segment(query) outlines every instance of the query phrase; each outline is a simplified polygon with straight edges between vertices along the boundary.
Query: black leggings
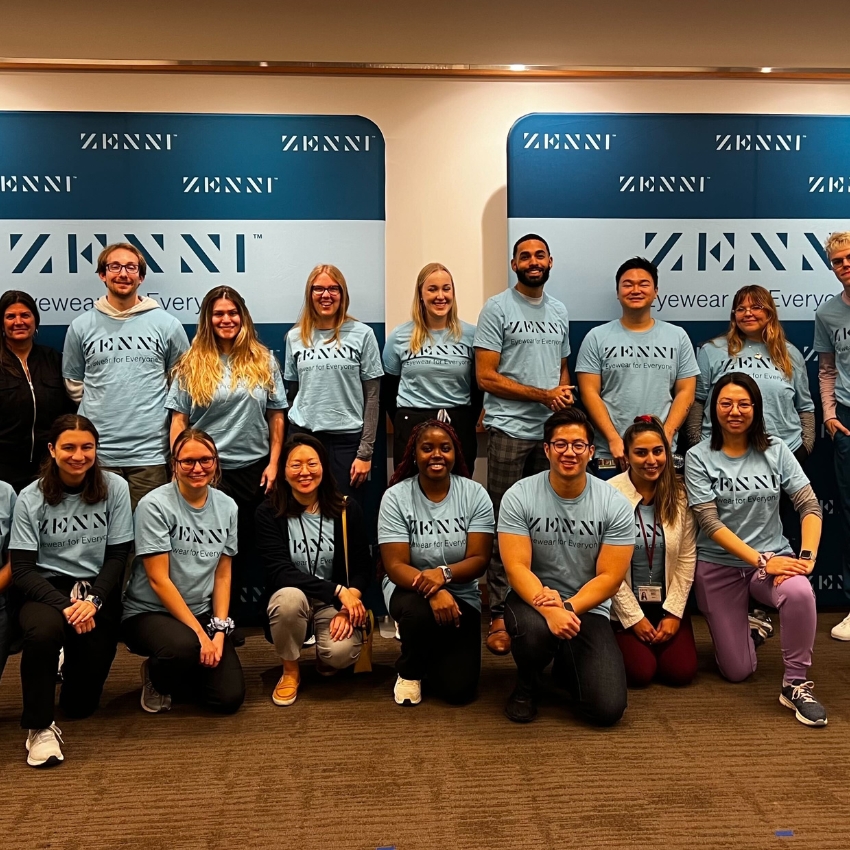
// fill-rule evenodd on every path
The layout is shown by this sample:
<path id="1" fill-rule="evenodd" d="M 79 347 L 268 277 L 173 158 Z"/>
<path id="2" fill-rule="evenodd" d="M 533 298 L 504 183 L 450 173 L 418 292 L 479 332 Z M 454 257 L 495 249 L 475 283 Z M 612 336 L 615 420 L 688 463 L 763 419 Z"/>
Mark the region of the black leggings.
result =
<path id="1" fill-rule="evenodd" d="M 428 687 L 447 702 L 454 704 L 468 703 L 475 698 L 481 669 L 481 612 L 468 603 L 455 598 L 461 612 L 460 627 L 438 625 L 429 602 L 415 591 L 396 588 L 390 600 L 390 614 L 397 623 L 401 640 L 401 653 L 396 663 L 396 672 L 404 679 L 419 680 L 426 679 Z"/>
<path id="2" fill-rule="evenodd" d="M 151 612 L 132 616 L 122 622 L 122 637 L 132 652 L 149 657 L 149 673 L 152 684 L 159 693 L 171 695 L 175 700 L 194 701 L 217 713 L 228 714 L 236 712 L 244 701 L 245 685 L 241 664 L 230 637 L 225 638 L 221 661 L 214 669 L 200 665 L 200 643 L 195 633 L 168 613 Z M 209 615 L 202 615 L 198 619 L 203 627 L 209 622 Z"/>

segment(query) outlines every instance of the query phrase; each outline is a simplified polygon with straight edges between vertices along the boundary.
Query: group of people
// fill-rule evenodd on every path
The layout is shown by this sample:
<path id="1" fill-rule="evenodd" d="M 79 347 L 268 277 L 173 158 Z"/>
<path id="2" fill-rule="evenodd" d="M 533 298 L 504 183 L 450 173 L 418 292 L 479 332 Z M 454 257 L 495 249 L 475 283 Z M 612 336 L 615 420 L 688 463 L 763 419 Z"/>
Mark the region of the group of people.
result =
<path id="1" fill-rule="evenodd" d="M 695 351 L 682 329 L 650 316 L 658 290 L 658 269 L 641 257 L 624 262 L 614 277 L 622 318 L 594 328 L 583 341 L 575 366 L 583 413 L 566 363 L 570 350 L 567 308 L 544 291 L 554 261 L 544 238 L 528 233 L 512 249 L 515 285 L 487 301 L 475 327 L 459 321 L 453 276 L 439 263 L 423 267 L 414 292 L 412 320 L 390 332 L 382 355 L 372 329 L 352 317 L 345 278 L 336 266 L 319 265 L 309 274 L 301 316 L 286 336 L 283 370 L 258 337 L 245 301 L 232 287 L 218 287 L 205 295 L 192 345 L 178 321 L 138 291 L 146 273 L 145 257 L 133 244 L 110 245 L 98 257 L 97 271 L 108 292 L 69 326 L 62 355 L 36 343 L 39 310 L 29 294 L 13 290 L 0 297 L 0 544 L 0 674 L 12 644 L 21 642 L 22 719 L 31 766 L 61 763 L 63 736 L 54 721 L 56 677 L 62 655 L 60 705 L 66 717 L 88 717 L 96 708 L 120 638 L 141 658 L 141 708 L 156 714 L 187 698 L 224 714 L 238 710 L 246 690 L 239 658 L 242 575 L 253 560 L 263 565 L 265 631 L 283 665 L 271 700 L 286 707 L 299 697 L 301 647 L 314 640 L 317 671 L 329 676 L 356 665 L 372 625 L 363 595 L 376 572 L 358 494 L 369 476 L 380 411 L 393 419 L 395 470 L 380 505 L 378 577 L 401 643 L 393 698 L 400 705 L 417 705 L 425 689 L 456 705 L 473 700 L 480 676 L 482 608 L 478 582 L 486 573 L 491 618 L 485 644 L 493 654 L 514 654 L 518 679 L 504 710 L 517 723 L 535 719 L 546 666 L 580 715 L 598 726 L 615 724 L 625 711 L 628 686 L 689 684 L 696 672 L 696 653 L 687 604 L 692 584 L 710 629 L 721 675 L 740 682 L 756 668 L 756 647 L 774 632 L 769 618 L 749 601 L 780 610 L 784 675 L 779 698 L 805 725 L 824 726 L 828 719 L 808 677 L 817 618 L 810 581 L 820 540 L 821 510 L 802 467 L 814 443 L 814 409 L 800 352 L 786 340 L 770 292 L 750 285 L 735 293 L 728 331 Z M 850 233 L 835 233 L 825 247 L 844 291 L 818 308 L 815 339 L 826 428 L 833 437 L 844 531 L 850 526 Z M 481 408 L 489 435 L 487 488 L 472 480 Z M 679 475 L 675 441 L 683 426 L 693 442 Z M 832 634 L 850 640 L 850 616 Z"/>

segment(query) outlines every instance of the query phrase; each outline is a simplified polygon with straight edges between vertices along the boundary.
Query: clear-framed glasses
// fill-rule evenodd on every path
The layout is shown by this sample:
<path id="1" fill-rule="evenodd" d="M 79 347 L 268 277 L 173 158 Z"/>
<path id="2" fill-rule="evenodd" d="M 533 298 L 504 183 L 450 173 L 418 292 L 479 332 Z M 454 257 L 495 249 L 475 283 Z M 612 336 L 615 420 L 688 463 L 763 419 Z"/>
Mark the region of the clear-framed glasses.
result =
<path id="1" fill-rule="evenodd" d="M 312 285 L 311 290 L 313 295 L 320 298 L 327 294 L 332 298 L 337 298 L 341 296 L 341 287 L 337 285 L 333 285 L 326 287 L 318 285 Z"/>
<path id="2" fill-rule="evenodd" d="M 182 471 L 187 472 L 191 472 L 194 468 L 196 464 L 200 466 L 203 471 L 209 471 L 215 466 L 216 456 L 204 456 L 206 457 L 191 459 L 180 459 L 176 461 Z"/>
<path id="3" fill-rule="evenodd" d="M 756 313 L 765 313 L 768 308 L 760 304 L 753 304 L 749 305 L 743 305 L 736 307 L 734 311 L 736 315 L 741 316 L 745 315 L 747 312 Z"/>
<path id="4" fill-rule="evenodd" d="M 139 264 L 131 262 L 132 263 L 123 264 L 116 262 L 111 262 L 106 264 L 105 268 L 112 273 L 120 273 L 123 269 L 129 274 L 136 274 L 139 270 Z"/>
<path id="5" fill-rule="evenodd" d="M 287 462 L 286 466 L 287 470 L 295 473 L 299 473 L 305 468 L 309 473 L 314 474 L 321 470 L 321 463 L 317 460 L 311 460 L 306 462 L 298 461 Z"/>
<path id="6" fill-rule="evenodd" d="M 850 264 L 850 255 L 842 257 L 835 257 L 830 259 L 830 263 L 833 269 L 837 269 L 841 267 L 846 264 Z"/>
<path id="7" fill-rule="evenodd" d="M 570 441 L 560 439 L 547 442 L 557 454 L 561 454 L 571 447 L 574 454 L 579 455 L 583 454 L 587 449 L 590 444 L 586 441 L 578 440 Z"/>
<path id="8" fill-rule="evenodd" d="M 729 413 L 735 406 L 740 413 L 749 413 L 753 408 L 753 404 L 748 401 L 740 401 L 720 400 L 717 405 L 719 409 Z"/>

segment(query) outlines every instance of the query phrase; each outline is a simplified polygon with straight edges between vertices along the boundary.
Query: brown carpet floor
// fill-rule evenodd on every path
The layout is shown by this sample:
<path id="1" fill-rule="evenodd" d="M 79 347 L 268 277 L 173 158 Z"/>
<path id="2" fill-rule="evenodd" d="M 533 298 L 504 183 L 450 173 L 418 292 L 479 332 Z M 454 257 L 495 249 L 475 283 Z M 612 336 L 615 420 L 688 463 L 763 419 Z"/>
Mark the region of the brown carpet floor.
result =
<path id="1" fill-rule="evenodd" d="M 629 709 L 619 727 L 603 731 L 585 726 L 559 705 L 544 702 L 537 722 L 520 727 L 505 720 L 501 709 L 514 680 L 512 660 L 485 655 L 479 700 L 459 709 L 426 698 L 418 708 L 398 708 L 391 699 L 396 642 L 375 636 L 375 673 L 323 680 L 305 663 L 301 696 L 291 708 L 276 708 L 268 697 L 280 671 L 270 646 L 255 633 L 240 652 L 249 686 L 245 705 L 236 716 L 219 718 L 184 704 L 163 715 L 146 715 L 139 706 L 139 659 L 120 647 L 98 714 L 86 721 L 57 721 L 65 735 L 65 764 L 42 772 L 26 766 L 20 711 L 19 657 L 11 658 L 0 686 L 0 848 L 231 850 L 235 848 L 290 848 L 324 850 L 526 848 L 850 848 L 850 709 L 847 702 L 850 646 L 829 639 L 828 630 L 840 616 L 821 614 L 813 673 L 817 694 L 830 711 L 827 728 L 805 728 L 777 700 L 782 670 L 778 637 L 761 647 L 759 671 L 746 684 L 732 685 L 718 679 L 704 621 L 695 619 L 701 670 L 693 686 L 678 691 L 658 686 L 630 694 Z"/>

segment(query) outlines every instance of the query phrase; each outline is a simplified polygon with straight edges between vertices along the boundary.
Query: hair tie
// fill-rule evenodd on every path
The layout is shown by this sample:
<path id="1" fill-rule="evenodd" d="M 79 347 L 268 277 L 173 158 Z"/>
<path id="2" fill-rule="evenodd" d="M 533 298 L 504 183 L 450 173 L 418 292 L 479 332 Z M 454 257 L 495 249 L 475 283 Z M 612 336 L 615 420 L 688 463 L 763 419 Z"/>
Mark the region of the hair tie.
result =
<path id="1" fill-rule="evenodd" d="M 652 416 L 647 414 L 643 414 L 645 415 L 640 415 L 635 417 L 634 422 L 635 424 L 643 422 L 641 423 L 653 424 L 654 420 Z"/>

